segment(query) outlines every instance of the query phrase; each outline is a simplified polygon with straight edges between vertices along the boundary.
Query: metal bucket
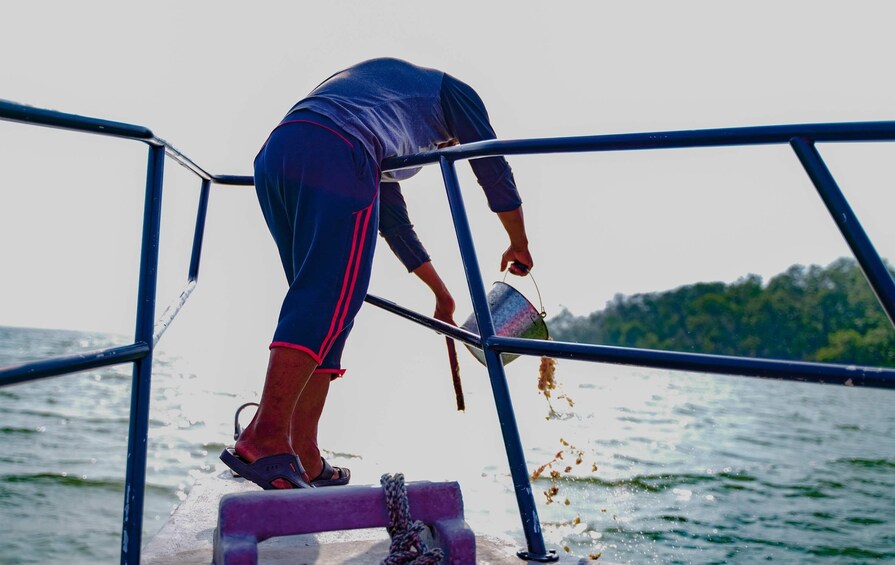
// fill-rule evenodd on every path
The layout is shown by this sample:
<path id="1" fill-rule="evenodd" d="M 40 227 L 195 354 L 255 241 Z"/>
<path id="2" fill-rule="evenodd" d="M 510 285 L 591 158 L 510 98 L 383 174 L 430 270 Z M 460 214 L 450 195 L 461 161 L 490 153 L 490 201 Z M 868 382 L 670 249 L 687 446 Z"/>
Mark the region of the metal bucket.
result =
<path id="1" fill-rule="evenodd" d="M 522 294 L 510 285 L 504 282 L 499 281 L 494 284 L 487 297 L 496 335 L 506 337 L 514 337 L 546 340 L 549 336 L 547 327 L 544 319 L 546 315 L 542 307 L 540 311 L 533 306 Z M 474 311 L 461 327 L 475 334 L 480 334 Z M 466 344 L 467 348 L 482 364 L 486 364 L 483 351 L 476 347 Z M 501 355 L 504 366 L 520 355 L 506 353 Z"/>

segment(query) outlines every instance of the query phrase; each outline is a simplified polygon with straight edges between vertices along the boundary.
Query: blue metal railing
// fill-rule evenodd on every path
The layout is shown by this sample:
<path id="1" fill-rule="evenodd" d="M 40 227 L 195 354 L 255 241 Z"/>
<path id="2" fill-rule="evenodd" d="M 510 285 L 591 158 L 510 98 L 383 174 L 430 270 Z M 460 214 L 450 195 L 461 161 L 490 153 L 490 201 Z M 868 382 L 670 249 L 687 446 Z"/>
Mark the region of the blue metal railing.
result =
<path id="1" fill-rule="evenodd" d="M 861 128 L 851 125 L 761 127 L 541 140 L 487 141 L 445 150 L 390 160 L 383 164 L 384 171 L 436 163 L 440 165 L 447 192 L 490 379 L 528 548 L 518 552 L 519 557 L 536 561 L 556 561 L 556 552 L 546 550 L 500 353 L 549 355 L 590 361 L 623 362 L 652 367 L 780 378 L 802 378 L 822 382 L 838 379 L 854 384 L 857 378 L 862 384 L 895 387 L 895 370 L 852 370 L 851 367 L 620 348 L 496 336 L 456 173 L 455 161 L 495 155 L 791 143 L 835 219 L 842 217 L 842 222 L 837 222 L 895 327 L 895 284 L 813 146 L 805 137 L 809 132 L 814 138 L 835 138 L 838 141 L 869 140 L 863 137 Z M 868 124 L 864 135 L 876 140 L 895 140 L 895 123 Z"/>
<path id="2" fill-rule="evenodd" d="M 121 559 L 122 563 L 139 563 L 142 540 L 142 528 L 153 349 L 188 298 L 197 283 L 206 215 L 211 182 L 226 184 L 227 180 L 213 177 L 167 142 L 157 137 L 145 127 L 35 108 L 0 100 L 0 119 L 94 134 L 141 141 L 149 145 L 136 324 L 134 344 L 34 361 L 0 368 L 0 386 L 30 381 L 80 371 L 129 362 L 134 363 L 126 467 Z M 159 321 L 155 321 L 159 242 L 164 168 L 166 155 L 202 178 L 192 253 L 187 284 L 180 296 L 164 312 Z"/>
<path id="3" fill-rule="evenodd" d="M 813 144 L 817 142 L 895 141 L 895 122 L 796 125 L 482 142 L 385 161 L 384 171 L 438 163 L 441 169 L 480 335 L 476 335 L 370 294 L 365 301 L 460 341 L 483 349 L 526 539 L 526 547 L 518 556 L 539 561 L 556 561 L 556 552 L 546 550 L 500 354 L 549 355 L 563 358 L 668 369 L 886 388 L 895 388 L 895 369 L 687 353 L 502 337 L 496 335 L 455 168 L 456 162 L 485 156 L 751 145 L 790 144 L 849 245 L 894 327 L 895 323 L 895 284 Z M 0 100 L 0 119 L 141 141 L 149 144 L 149 153 L 135 340 L 132 344 L 102 350 L 41 360 L 0 368 L 0 386 L 128 362 L 134 363 L 123 522 L 121 563 L 139 563 L 140 553 L 153 348 L 187 300 L 197 284 L 205 222 L 211 183 L 252 186 L 252 176 L 211 175 L 145 127 L 29 107 Z M 202 178 L 188 280 L 185 289 L 154 324 L 163 174 L 166 155 Z"/>

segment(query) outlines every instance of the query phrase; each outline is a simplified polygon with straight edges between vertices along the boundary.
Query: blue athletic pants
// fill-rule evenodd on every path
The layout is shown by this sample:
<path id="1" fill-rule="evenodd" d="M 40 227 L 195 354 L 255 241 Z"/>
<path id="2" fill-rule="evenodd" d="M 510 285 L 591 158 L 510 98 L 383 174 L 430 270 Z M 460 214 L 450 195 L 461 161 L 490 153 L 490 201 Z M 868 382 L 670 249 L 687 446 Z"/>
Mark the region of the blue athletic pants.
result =
<path id="1" fill-rule="evenodd" d="M 304 351 L 318 362 L 318 372 L 342 375 L 341 354 L 355 317 L 366 295 L 375 245 L 379 214 L 379 169 L 360 143 L 345 134 L 329 119 L 307 111 L 291 113 L 275 128 L 255 160 L 254 178 L 257 195 L 265 219 L 278 248 L 282 264 L 290 286 L 283 302 L 271 347 L 286 347 Z"/>

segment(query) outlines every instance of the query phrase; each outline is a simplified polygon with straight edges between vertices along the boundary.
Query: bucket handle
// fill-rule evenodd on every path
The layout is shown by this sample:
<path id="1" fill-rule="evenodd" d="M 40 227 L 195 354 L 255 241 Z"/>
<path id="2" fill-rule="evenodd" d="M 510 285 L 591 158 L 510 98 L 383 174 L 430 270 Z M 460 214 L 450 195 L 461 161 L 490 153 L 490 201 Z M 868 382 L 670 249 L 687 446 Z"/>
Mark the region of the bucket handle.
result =
<path id="1" fill-rule="evenodd" d="M 545 309 L 543 303 L 540 291 L 538 286 L 534 278 L 531 273 L 526 267 L 524 271 L 532 281 L 535 287 L 538 297 L 540 308 L 538 314 L 542 319 L 546 318 L 547 314 Z M 509 269 L 504 272 L 503 282 L 505 283 Z M 520 264 L 523 268 L 525 266 Z"/>

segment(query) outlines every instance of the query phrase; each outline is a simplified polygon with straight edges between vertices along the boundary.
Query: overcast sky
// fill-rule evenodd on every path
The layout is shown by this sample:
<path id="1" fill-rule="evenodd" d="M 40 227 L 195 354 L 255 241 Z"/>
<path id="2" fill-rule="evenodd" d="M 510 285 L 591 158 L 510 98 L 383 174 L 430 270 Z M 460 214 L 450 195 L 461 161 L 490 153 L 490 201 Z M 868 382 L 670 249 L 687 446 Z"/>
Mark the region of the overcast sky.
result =
<path id="1" fill-rule="evenodd" d="M 331 73 L 368 57 L 395 56 L 452 73 L 480 91 L 500 138 L 515 138 L 895 118 L 893 7 L 887 2 L 476 2 L 93 2 L 21 3 L 6 9 L 0 37 L 0 98 L 57 110 L 145 125 L 215 174 L 250 174 L 253 157 L 271 129 L 290 106 Z M 549 314 L 565 306 L 580 315 L 602 307 L 613 295 L 662 290 L 697 281 L 731 281 L 753 272 L 768 278 L 795 263 L 826 263 L 849 253 L 789 146 L 512 158 L 511 162 L 524 200 L 537 279 Z M 0 324 L 132 333 L 147 149 L 141 144 L 0 122 L 0 237 L 3 267 L 0 289 Z M 203 351 L 214 370 L 257 371 L 263 360 L 286 284 L 251 188 L 216 187 L 212 193 L 200 285 L 166 340 L 168 346 Z M 893 149 L 892 145 L 821 145 L 822 153 L 883 256 L 895 256 Z M 413 221 L 437 265 L 456 295 L 460 321 L 471 311 L 439 173 L 429 168 L 403 185 Z M 167 160 L 159 310 L 176 297 L 185 281 L 199 181 Z M 466 199 L 486 280 L 500 279 L 497 267 L 506 239 L 466 166 L 461 164 Z M 432 307 L 428 291 L 404 271 L 381 240 L 370 291 L 428 313 Z M 365 307 L 349 355 L 361 359 L 408 328 Z"/>

